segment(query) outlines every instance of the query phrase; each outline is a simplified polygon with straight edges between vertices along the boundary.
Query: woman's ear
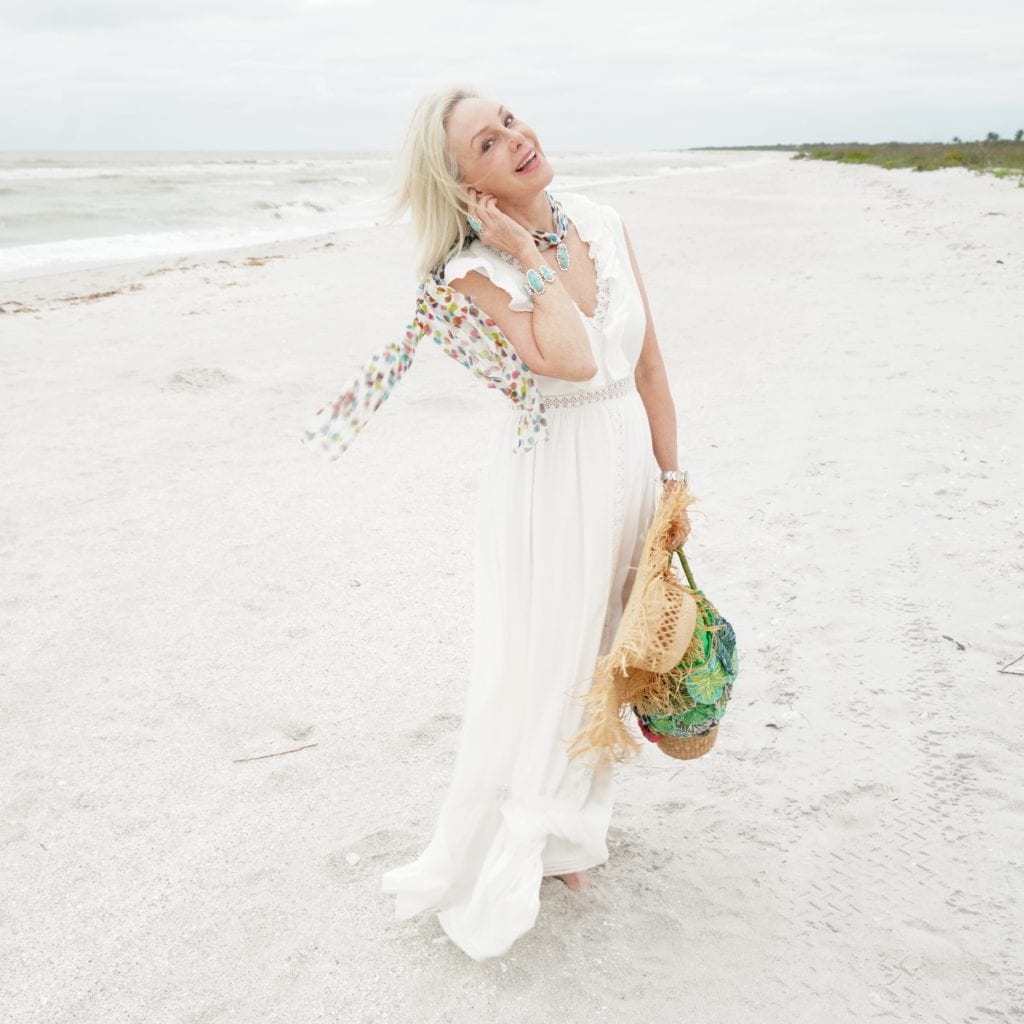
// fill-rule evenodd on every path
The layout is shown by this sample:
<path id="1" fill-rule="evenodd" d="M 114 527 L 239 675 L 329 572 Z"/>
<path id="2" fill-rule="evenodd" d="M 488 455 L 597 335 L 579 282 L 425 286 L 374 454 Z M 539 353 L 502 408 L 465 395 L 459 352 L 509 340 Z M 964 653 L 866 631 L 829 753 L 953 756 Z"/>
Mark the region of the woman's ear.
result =
<path id="1" fill-rule="evenodd" d="M 454 205 L 460 216 L 464 217 L 468 216 L 470 205 L 470 199 L 467 189 L 459 183 L 451 197 Z"/>

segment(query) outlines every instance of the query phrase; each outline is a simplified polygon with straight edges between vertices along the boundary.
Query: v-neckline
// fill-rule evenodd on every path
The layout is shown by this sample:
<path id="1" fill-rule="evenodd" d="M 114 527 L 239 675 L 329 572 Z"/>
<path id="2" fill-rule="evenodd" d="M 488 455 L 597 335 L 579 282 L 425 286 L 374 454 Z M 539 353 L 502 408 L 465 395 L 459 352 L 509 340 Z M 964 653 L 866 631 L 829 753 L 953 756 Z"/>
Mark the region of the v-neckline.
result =
<path id="1" fill-rule="evenodd" d="M 607 304 L 607 280 L 602 263 L 593 244 L 593 240 L 585 237 L 572 217 L 567 215 L 569 222 L 575 230 L 579 239 L 587 247 L 587 254 L 594 267 L 596 285 L 594 312 L 589 315 L 584 312 L 575 299 L 571 299 L 575 308 L 583 320 L 597 327 L 603 320 L 603 313 Z"/>
<path id="2" fill-rule="evenodd" d="M 597 328 L 603 327 L 609 300 L 610 283 L 606 274 L 606 270 L 595 248 L 593 239 L 586 237 L 572 216 L 566 213 L 568 220 L 587 249 L 587 254 L 594 266 L 596 287 L 595 308 L 593 313 L 589 315 L 583 312 L 577 301 L 570 296 L 570 300 L 578 314 L 585 323 Z M 503 261 L 525 273 L 520 261 L 505 251 L 488 245 L 480 240 L 482 244 L 497 254 Z"/>

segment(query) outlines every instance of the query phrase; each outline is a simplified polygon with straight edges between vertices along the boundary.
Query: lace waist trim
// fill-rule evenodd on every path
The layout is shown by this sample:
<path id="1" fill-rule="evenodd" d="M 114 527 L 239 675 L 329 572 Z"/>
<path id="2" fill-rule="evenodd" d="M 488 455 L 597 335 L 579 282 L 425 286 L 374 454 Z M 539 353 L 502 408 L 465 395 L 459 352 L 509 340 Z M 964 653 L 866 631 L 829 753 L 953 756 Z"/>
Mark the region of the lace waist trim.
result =
<path id="1" fill-rule="evenodd" d="M 636 390 L 635 378 L 632 374 L 599 388 L 560 395 L 542 395 L 542 401 L 546 409 L 572 407 L 617 398 L 625 395 Z"/>

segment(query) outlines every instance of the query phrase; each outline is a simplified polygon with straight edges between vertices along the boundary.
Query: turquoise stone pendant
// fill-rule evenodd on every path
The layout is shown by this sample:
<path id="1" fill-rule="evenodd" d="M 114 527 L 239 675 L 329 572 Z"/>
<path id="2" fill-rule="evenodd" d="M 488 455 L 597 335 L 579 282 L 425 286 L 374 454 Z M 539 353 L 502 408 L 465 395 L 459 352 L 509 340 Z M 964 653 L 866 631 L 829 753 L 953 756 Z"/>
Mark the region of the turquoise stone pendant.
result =
<path id="1" fill-rule="evenodd" d="M 562 271 L 568 270 L 570 263 L 570 255 L 565 241 L 568 231 L 569 223 L 564 211 L 561 206 L 550 193 L 546 193 L 551 207 L 552 215 L 557 231 L 544 231 L 536 230 L 532 232 L 535 241 L 541 251 L 551 246 L 556 246 L 556 263 Z"/>

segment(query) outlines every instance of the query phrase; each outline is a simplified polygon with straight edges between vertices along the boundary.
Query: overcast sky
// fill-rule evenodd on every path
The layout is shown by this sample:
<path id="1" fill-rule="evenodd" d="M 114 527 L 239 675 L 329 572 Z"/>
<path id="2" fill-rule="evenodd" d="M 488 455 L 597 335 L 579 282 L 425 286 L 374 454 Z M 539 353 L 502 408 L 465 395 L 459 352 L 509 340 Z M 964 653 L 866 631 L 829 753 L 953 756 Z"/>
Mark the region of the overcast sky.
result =
<path id="1" fill-rule="evenodd" d="M 704 0 L 700 3 L 576 0 L 458 3 L 370 0 L 30 0 L 0 0 L 0 149 L 394 149 L 417 97 L 450 82 L 466 83 L 504 103 L 537 128 L 548 150 L 619 150 L 781 142 L 973 139 L 993 130 L 1006 137 L 1024 126 L 1024 2 L 1020 0 L 874 0 L 802 2 L 798 0 Z"/>

